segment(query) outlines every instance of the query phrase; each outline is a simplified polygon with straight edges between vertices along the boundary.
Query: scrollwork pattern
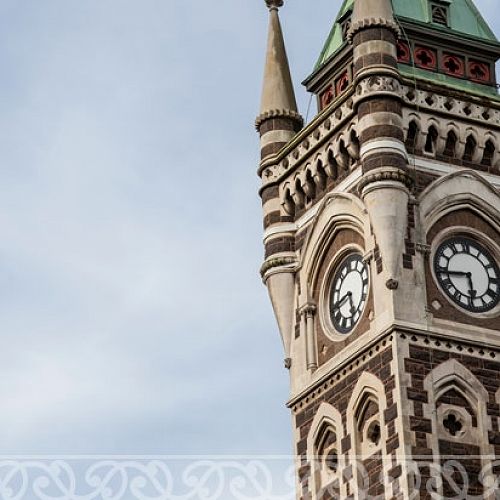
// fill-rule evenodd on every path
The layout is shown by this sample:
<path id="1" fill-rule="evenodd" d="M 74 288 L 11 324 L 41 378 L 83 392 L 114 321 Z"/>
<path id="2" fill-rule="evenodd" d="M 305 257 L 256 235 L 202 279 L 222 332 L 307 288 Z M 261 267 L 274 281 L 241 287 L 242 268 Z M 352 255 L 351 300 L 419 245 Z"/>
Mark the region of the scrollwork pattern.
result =
<path id="1" fill-rule="evenodd" d="M 140 457 L 134 458 L 98 457 L 64 457 L 66 458 L 0 459 L 0 500 L 224 500 L 228 498 L 236 500 L 291 500 L 295 498 L 296 484 L 294 463 L 298 457 L 260 458 L 246 458 Z M 434 498 L 449 498 L 443 495 L 443 488 L 453 492 L 454 500 L 477 498 L 469 493 L 470 477 L 459 457 L 439 463 L 430 462 L 422 456 L 422 461 L 400 457 L 412 479 L 414 494 L 408 498 L 417 498 L 420 491 L 425 491 Z M 499 480 L 494 471 L 498 470 L 499 462 L 486 461 L 490 457 L 477 457 L 486 464 L 477 480 L 484 486 L 484 494 L 490 495 L 498 492 Z M 355 463 L 359 480 L 358 489 L 363 491 L 363 498 L 374 500 L 369 494 L 369 476 L 362 459 Z M 385 474 L 381 472 L 380 483 L 386 482 Z M 461 457 L 467 461 L 473 457 Z"/>

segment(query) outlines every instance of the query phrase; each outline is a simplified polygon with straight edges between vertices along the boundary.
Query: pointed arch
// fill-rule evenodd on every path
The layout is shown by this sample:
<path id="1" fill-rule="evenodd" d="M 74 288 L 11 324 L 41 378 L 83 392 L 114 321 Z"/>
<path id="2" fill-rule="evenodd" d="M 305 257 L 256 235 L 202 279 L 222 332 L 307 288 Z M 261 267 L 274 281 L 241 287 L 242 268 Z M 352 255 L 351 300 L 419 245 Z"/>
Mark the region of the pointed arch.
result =
<path id="1" fill-rule="evenodd" d="M 466 208 L 471 210 L 483 218 L 500 233 L 500 196 L 497 190 L 480 174 L 472 170 L 461 170 L 438 179 L 425 189 L 419 196 L 420 208 L 420 213 L 424 236 L 439 219 L 452 212 Z"/>
<path id="2" fill-rule="evenodd" d="M 468 447 L 467 455 L 471 456 L 469 463 L 475 461 L 474 468 L 485 471 L 487 476 L 491 463 L 490 457 L 494 456 L 493 449 L 488 440 L 488 433 L 492 428 L 491 419 L 488 415 L 487 406 L 489 395 L 487 390 L 468 368 L 455 359 L 449 359 L 433 369 L 425 378 L 423 384 L 428 396 L 427 403 L 424 404 L 424 416 L 431 420 L 432 432 L 429 437 L 434 456 L 445 460 L 454 457 L 453 451 Z M 449 493 L 447 481 L 443 482 L 437 478 L 441 495 Z M 477 473 L 472 471 L 469 482 L 478 482 Z M 489 484 L 486 476 L 484 484 Z"/>
<path id="3" fill-rule="evenodd" d="M 322 257 L 326 254 L 330 243 L 335 237 L 338 231 L 346 228 L 356 231 L 364 240 L 369 229 L 369 222 L 366 208 L 360 199 L 350 194 L 344 193 L 330 193 L 322 200 L 307 237 L 305 241 L 301 258 L 301 282 L 310 284 L 314 283 L 319 269 Z"/>
<path id="4" fill-rule="evenodd" d="M 340 444 L 344 436 L 344 429 L 342 423 L 342 417 L 339 411 L 330 404 L 323 402 L 318 409 L 311 426 L 307 439 L 307 447 L 308 459 L 311 469 L 311 473 L 313 498 L 322 498 L 321 492 L 326 489 L 331 488 L 338 490 L 340 486 L 339 478 L 341 477 L 341 472 L 345 466 L 345 461 L 340 452 Z"/>

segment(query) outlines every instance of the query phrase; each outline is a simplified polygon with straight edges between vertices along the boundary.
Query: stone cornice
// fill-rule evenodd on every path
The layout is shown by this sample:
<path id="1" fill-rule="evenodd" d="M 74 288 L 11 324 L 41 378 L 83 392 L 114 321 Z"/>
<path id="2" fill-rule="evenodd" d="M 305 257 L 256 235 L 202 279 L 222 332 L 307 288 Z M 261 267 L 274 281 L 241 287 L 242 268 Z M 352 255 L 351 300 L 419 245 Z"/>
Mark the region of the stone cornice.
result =
<path id="1" fill-rule="evenodd" d="M 265 280 L 266 277 L 269 271 L 274 270 L 281 268 L 282 272 L 293 272 L 293 269 L 298 263 L 296 258 L 291 256 L 276 257 L 266 260 L 261 267 L 260 271 L 261 277 Z"/>
<path id="2" fill-rule="evenodd" d="M 382 28 L 386 28 L 390 30 L 395 34 L 397 38 L 401 38 L 401 31 L 399 27 L 395 21 L 381 18 L 378 19 L 372 18 L 368 19 L 363 19 L 353 24 L 348 34 L 348 41 L 353 44 L 353 39 L 355 34 L 360 31 L 364 29 L 381 27 Z"/>
<path id="3" fill-rule="evenodd" d="M 469 338 L 459 338 L 442 331 L 431 331 L 421 327 L 398 324 L 394 324 L 369 341 L 364 348 L 350 354 L 342 361 L 336 364 L 322 374 L 320 378 L 312 382 L 311 385 L 292 397 L 286 405 L 294 411 L 297 411 L 345 378 L 362 364 L 367 362 L 384 349 L 390 346 L 394 338 L 398 338 L 402 340 L 432 348 L 489 359 L 500 359 L 500 340 L 497 347 L 484 340 Z M 339 353 L 336 357 L 341 358 L 343 353 Z"/>
<path id="4" fill-rule="evenodd" d="M 386 181 L 394 181 L 399 182 L 410 188 L 414 182 L 412 177 L 408 173 L 404 171 L 399 169 L 391 168 L 385 169 L 381 168 L 374 172 L 365 174 L 361 180 L 358 186 L 358 190 L 360 193 L 370 184 L 375 182 Z"/>
<path id="5" fill-rule="evenodd" d="M 277 118 L 283 118 L 290 119 L 294 121 L 302 127 L 304 123 L 304 119 L 298 112 L 290 110 L 271 110 L 261 114 L 256 119 L 255 126 L 258 131 L 262 123 L 270 119 Z"/>

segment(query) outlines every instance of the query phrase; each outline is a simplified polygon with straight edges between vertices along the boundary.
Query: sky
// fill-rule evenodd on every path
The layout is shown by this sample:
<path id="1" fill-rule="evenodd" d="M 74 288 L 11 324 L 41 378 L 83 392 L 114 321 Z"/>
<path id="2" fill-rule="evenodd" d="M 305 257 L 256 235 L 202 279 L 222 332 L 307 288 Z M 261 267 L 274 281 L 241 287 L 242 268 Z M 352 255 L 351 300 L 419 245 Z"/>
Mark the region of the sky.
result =
<path id="1" fill-rule="evenodd" d="M 258 113 L 268 17 L 263 0 L 0 0 L 0 446 L 3 454 L 292 454 L 291 419 L 285 405 L 289 393 L 281 343 L 266 291 L 258 273 L 263 257 L 261 204 L 257 194 L 258 138 L 252 125 Z M 300 84 L 314 66 L 341 0 L 289 0 L 281 14 L 301 111 L 306 114 L 309 98 Z M 477 0 L 478 7 L 500 34 L 495 0 Z"/>

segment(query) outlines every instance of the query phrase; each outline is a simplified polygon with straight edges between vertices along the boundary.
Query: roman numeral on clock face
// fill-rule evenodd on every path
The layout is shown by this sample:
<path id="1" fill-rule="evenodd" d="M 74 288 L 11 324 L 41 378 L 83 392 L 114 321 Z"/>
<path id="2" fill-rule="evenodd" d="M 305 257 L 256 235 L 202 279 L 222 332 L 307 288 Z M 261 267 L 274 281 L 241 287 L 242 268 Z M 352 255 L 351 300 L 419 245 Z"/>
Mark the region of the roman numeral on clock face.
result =
<path id="1" fill-rule="evenodd" d="M 480 313 L 489 311 L 497 307 L 500 302 L 500 273 L 498 264 L 490 251 L 480 243 L 467 237 L 454 237 L 445 241 L 438 247 L 434 259 L 434 269 L 436 278 L 442 290 L 452 302 L 461 308 L 474 313 Z"/>
<path id="2" fill-rule="evenodd" d="M 359 254 L 351 254 L 340 263 L 337 268 L 331 284 L 330 313 L 331 322 L 338 333 L 345 334 L 350 333 L 356 326 L 360 320 L 367 300 L 369 287 L 369 278 L 368 267 Z"/>

